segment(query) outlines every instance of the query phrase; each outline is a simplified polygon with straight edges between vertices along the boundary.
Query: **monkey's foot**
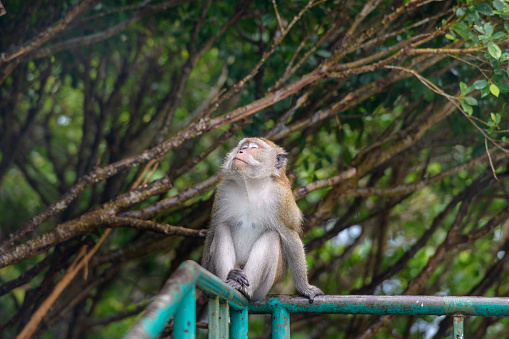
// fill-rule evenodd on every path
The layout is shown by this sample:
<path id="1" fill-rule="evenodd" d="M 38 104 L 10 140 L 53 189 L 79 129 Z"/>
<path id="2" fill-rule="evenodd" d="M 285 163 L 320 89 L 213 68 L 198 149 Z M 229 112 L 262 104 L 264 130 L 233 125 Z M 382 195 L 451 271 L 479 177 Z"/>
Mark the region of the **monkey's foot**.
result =
<path id="1" fill-rule="evenodd" d="M 236 269 L 232 269 L 229 273 L 227 277 L 226 283 L 245 295 L 246 295 L 246 287 L 249 286 L 249 282 L 247 278 L 247 277 L 243 271 Z"/>
<path id="2" fill-rule="evenodd" d="M 308 285 L 304 290 L 300 291 L 301 293 L 309 299 L 309 304 L 313 303 L 315 297 L 320 295 L 324 295 L 324 293 L 317 287 L 312 285 Z"/>

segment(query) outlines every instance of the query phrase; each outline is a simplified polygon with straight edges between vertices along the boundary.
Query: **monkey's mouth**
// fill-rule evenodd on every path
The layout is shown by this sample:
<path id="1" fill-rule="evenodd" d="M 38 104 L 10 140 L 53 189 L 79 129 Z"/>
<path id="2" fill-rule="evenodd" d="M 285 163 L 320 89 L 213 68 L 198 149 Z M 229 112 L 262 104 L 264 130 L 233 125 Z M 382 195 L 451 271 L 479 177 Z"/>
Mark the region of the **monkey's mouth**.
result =
<path id="1" fill-rule="evenodd" d="M 246 163 L 244 164 L 249 164 L 247 162 L 239 158 L 235 157 L 234 159 L 233 157 L 233 160 L 237 160 Z"/>

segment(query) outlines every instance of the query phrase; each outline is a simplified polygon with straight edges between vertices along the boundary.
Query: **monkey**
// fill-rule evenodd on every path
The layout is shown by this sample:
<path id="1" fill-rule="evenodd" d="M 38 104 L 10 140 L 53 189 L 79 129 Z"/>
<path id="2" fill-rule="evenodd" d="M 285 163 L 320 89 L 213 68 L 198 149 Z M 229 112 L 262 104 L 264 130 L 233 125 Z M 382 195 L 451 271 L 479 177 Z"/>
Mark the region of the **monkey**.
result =
<path id="1" fill-rule="evenodd" d="M 287 269 L 289 268 L 297 290 L 312 303 L 315 297 L 324 293 L 317 287 L 310 285 L 308 281 L 304 247 L 300 237 L 303 215 L 296 203 L 286 173 L 288 152 L 271 141 L 263 138 L 244 138 L 238 144 L 226 157 L 220 171 L 221 180 L 218 185 L 214 199 L 209 230 L 206 238 L 201 265 L 247 297 L 251 302 L 263 299 L 274 285 L 285 277 Z"/>

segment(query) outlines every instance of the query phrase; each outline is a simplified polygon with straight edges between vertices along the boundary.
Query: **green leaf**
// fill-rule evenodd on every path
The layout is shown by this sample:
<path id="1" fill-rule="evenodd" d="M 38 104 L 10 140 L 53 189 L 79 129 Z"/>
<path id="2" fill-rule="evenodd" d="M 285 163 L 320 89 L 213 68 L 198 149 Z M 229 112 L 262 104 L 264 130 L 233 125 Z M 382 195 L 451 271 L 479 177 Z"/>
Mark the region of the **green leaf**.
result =
<path id="1" fill-rule="evenodd" d="M 481 91 L 481 98 L 483 98 L 487 96 L 490 92 L 490 90 L 489 86 L 482 88 Z"/>
<path id="2" fill-rule="evenodd" d="M 509 84 L 506 83 L 501 81 L 496 81 L 495 83 L 498 88 L 499 88 L 501 94 L 502 93 L 509 93 Z"/>
<path id="3" fill-rule="evenodd" d="M 462 94 L 462 95 L 466 95 L 468 92 L 468 87 L 464 82 L 460 82 L 460 90 Z"/>
<path id="4" fill-rule="evenodd" d="M 489 58 L 489 61 L 491 65 L 495 71 L 499 69 L 500 67 L 500 63 L 497 59 L 493 58 Z"/>
<path id="5" fill-rule="evenodd" d="M 464 7 L 459 7 L 461 8 L 457 8 L 456 11 L 456 15 L 458 18 L 462 16 L 466 13 L 466 11 Z"/>
<path id="6" fill-rule="evenodd" d="M 498 97 L 500 93 L 500 91 L 498 87 L 495 84 L 491 84 L 490 87 L 490 91 L 494 96 Z"/>
<path id="7" fill-rule="evenodd" d="M 506 33 L 505 33 L 501 31 L 497 32 L 492 36 L 492 39 L 496 40 L 501 38 L 505 37 Z"/>
<path id="8" fill-rule="evenodd" d="M 464 101 L 469 105 L 473 106 L 477 106 L 478 105 L 478 101 L 474 98 L 469 96 L 465 97 L 464 96 Z"/>
<path id="9" fill-rule="evenodd" d="M 509 63 L 506 70 L 506 72 L 509 76 Z"/>
<path id="10" fill-rule="evenodd" d="M 488 86 L 489 85 L 488 81 L 484 80 L 478 80 L 473 83 L 473 85 L 474 89 L 479 90 L 484 88 Z"/>
<path id="11" fill-rule="evenodd" d="M 445 37 L 449 40 L 454 40 L 455 39 L 454 36 L 453 36 L 450 34 L 446 34 Z"/>
<path id="12" fill-rule="evenodd" d="M 450 29 L 453 30 L 461 36 L 462 38 L 467 39 L 471 39 L 470 35 L 476 36 L 475 34 L 471 33 L 468 27 L 465 22 L 461 22 L 456 24 L 451 25 Z"/>
<path id="13" fill-rule="evenodd" d="M 492 57 L 496 59 L 497 61 L 501 56 L 502 52 L 499 46 L 492 42 L 491 41 L 488 45 L 488 51 Z"/>
<path id="14" fill-rule="evenodd" d="M 479 26 L 484 23 L 482 21 L 478 12 L 474 10 L 475 11 L 469 11 L 467 16 L 469 24 L 470 23 L 474 23 Z"/>
<path id="15" fill-rule="evenodd" d="M 475 25 L 474 24 L 474 28 L 479 32 L 482 34 L 486 34 L 483 28 L 479 26 Z"/>
<path id="16" fill-rule="evenodd" d="M 461 104 L 461 105 L 463 109 L 468 115 L 472 115 L 473 113 L 473 108 L 469 105 L 463 101 Z"/>
<path id="17" fill-rule="evenodd" d="M 494 0 L 493 3 L 493 5 L 497 10 L 502 11 L 504 8 L 504 3 L 500 0 Z"/>
<path id="18" fill-rule="evenodd" d="M 491 36 L 493 34 L 494 28 L 489 22 L 488 22 L 484 24 L 484 30 L 486 34 L 486 35 Z"/>
<path id="19" fill-rule="evenodd" d="M 485 35 L 479 35 L 479 40 L 480 38 L 482 42 L 485 46 L 489 41 L 489 36 Z"/>
<path id="20" fill-rule="evenodd" d="M 504 24 L 504 26 L 505 30 L 509 32 L 509 21 L 506 21 Z"/>
<path id="21" fill-rule="evenodd" d="M 480 13 L 484 15 L 490 16 L 493 15 L 493 11 L 491 6 L 487 3 L 489 2 L 483 2 L 474 5 L 475 9 Z M 456 14 L 457 16 L 457 13 Z"/>
<path id="22" fill-rule="evenodd" d="M 501 119 L 501 115 L 498 113 L 490 113 L 491 117 L 494 123 L 498 125 L 500 123 Z"/>

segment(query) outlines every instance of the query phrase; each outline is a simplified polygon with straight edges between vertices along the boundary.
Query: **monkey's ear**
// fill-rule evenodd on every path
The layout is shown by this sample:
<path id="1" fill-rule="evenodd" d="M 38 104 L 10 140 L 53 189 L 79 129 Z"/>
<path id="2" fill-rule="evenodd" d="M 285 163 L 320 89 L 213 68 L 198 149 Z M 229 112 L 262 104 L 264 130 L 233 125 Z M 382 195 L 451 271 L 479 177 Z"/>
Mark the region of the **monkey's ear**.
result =
<path id="1" fill-rule="evenodd" d="M 276 158 L 277 159 L 276 166 L 277 169 L 281 169 L 285 164 L 288 156 L 288 153 L 281 153 L 277 155 Z"/>

